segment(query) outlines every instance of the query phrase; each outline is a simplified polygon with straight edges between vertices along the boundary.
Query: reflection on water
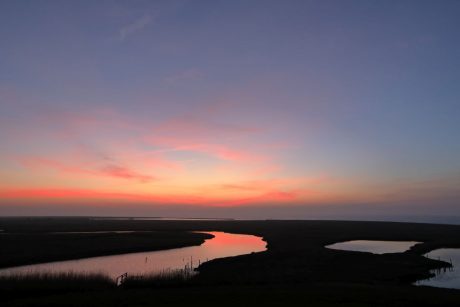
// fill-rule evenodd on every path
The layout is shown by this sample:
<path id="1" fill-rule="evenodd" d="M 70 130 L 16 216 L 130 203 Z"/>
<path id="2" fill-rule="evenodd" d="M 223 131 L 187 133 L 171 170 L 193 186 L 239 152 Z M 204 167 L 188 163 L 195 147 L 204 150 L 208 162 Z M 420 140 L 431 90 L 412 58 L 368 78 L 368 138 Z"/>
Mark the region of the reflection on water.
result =
<path id="1" fill-rule="evenodd" d="M 426 257 L 437 260 L 441 260 L 452 264 L 452 267 L 435 270 L 430 271 L 436 275 L 431 278 L 423 280 L 417 281 L 414 285 L 421 285 L 439 287 L 460 289 L 460 271 L 458 268 L 460 265 L 460 249 L 456 248 L 441 248 L 443 249 L 438 249 L 425 254 Z"/>
<path id="2" fill-rule="evenodd" d="M 211 259 L 247 254 L 253 252 L 266 251 L 266 242 L 259 237 L 250 235 L 233 234 L 220 232 L 206 232 L 215 236 L 214 238 L 206 240 L 202 245 L 160 251 L 135 253 L 89 258 L 84 259 L 54 262 L 10 268 L 0 270 L 0 275 L 17 274 L 23 274 L 39 272 L 49 272 L 102 273 L 106 274 L 114 278 L 126 272 L 130 274 L 142 274 L 160 272 L 170 269 L 183 269 L 186 265 L 196 267 L 201 263 Z"/>
<path id="3" fill-rule="evenodd" d="M 326 246 L 327 248 L 341 250 L 353 251 L 366 252 L 370 252 L 375 254 L 394 253 L 400 253 L 406 251 L 416 244 L 421 243 L 414 241 L 390 241 L 368 240 L 353 240 L 349 241 L 337 243 Z"/>

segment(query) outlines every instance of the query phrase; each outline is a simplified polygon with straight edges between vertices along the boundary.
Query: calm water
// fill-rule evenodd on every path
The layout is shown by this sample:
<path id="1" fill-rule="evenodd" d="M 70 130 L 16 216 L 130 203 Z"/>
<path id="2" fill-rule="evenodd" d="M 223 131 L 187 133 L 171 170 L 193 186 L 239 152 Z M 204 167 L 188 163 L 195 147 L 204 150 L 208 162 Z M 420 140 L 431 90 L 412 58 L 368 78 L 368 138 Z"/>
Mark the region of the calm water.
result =
<path id="1" fill-rule="evenodd" d="M 439 259 L 447 262 L 451 262 L 453 266 L 452 268 L 448 268 L 437 270 L 430 271 L 436 275 L 434 277 L 416 282 L 415 284 L 418 285 L 432 286 L 436 287 L 460 289 L 460 272 L 459 268 L 460 264 L 460 248 L 444 248 L 442 249 L 438 249 L 425 254 L 426 257 L 433 259 Z"/>
<path id="2" fill-rule="evenodd" d="M 214 238 L 206 240 L 202 245 L 159 251 L 134 253 L 81 259 L 15 267 L 0 270 L 0 275 L 17 274 L 24 274 L 40 272 L 47 272 L 104 273 L 114 278 L 126 272 L 130 274 L 143 274 L 159 272 L 171 269 L 182 269 L 187 265 L 192 264 L 192 267 L 197 267 L 199 263 L 218 258 L 247 254 L 266 250 L 266 242 L 259 237 L 251 235 L 234 234 L 219 232 L 206 232 L 215 236 Z"/>
<path id="3" fill-rule="evenodd" d="M 328 248 L 332 249 L 352 251 L 369 252 L 376 254 L 393 253 L 400 253 L 406 251 L 419 242 L 413 241 L 390 241 L 368 240 L 352 240 L 354 241 L 349 241 L 337 243 L 326 246 Z"/>

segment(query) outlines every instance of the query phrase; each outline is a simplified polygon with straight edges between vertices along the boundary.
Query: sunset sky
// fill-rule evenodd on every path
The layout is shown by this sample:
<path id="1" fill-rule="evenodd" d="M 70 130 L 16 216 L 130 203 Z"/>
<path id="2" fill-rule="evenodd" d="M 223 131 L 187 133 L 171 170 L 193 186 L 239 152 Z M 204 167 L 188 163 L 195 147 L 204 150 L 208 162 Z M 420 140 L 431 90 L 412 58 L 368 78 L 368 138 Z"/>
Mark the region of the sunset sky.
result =
<path id="1" fill-rule="evenodd" d="M 401 214 L 460 215 L 460 1 L 323 1 L 171 1 L 0 1 L 0 215 L 119 215 L 224 216 L 247 218 L 308 218 L 323 214 L 331 217 L 358 214 Z"/>

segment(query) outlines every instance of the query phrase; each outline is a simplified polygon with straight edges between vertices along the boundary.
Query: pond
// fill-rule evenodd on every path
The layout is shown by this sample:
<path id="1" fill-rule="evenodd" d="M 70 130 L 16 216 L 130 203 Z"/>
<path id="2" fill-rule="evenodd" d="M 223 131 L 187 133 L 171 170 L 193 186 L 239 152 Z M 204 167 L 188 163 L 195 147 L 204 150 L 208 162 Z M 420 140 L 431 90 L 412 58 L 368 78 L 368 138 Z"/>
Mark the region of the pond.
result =
<path id="1" fill-rule="evenodd" d="M 411 241 L 391 241 L 369 240 L 353 240 L 351 241 L 341 242 L 325 246 L 326 248 L 333 249 L 351 251 L 368 252 L 376 254 L 393 253 L 399 253 L 404 252 L 408 250 L 413 246 L 421 242 Z"/>
<path id="2" fill-rule="evenodd" d="M 0 270 L 0 275 L 42 273 L 48 272 L 53 273 L 71 272 L 76 273 L 102 273 L 114 278 L 125 273 L 137 275 L 156 273 L 172 270 L 188 268 L 194 268 L 206 261 L 218 258 L 234 256 L 256 252 L 266 251 L 266 242 L 260 237 L 249 235 L 235 234 L 220 232 L 205 232 L 215 236 L 207 240 L 199 246 L 195 246 L 166 250 L 147 252 L 142 252 L 89 258 L 74 260 L 62 261 L 14 267 Z"/>
<path id="3" fill-rule="evenodd" d="M 426 254 L 424 256 L 432 259 L 445 261 L 451 263 L 452 267 L 448 268 L 444 268 L 436 270 L 432 270 L 431 273 L 435 274 L 435 276 L 431 278 L 423 280 L 417 281 L 414 285 L 421 286 L 432 286 L 436 287 L 449 288 L 460 289 L 460 270 L 458 269 L 460 265 L 460 248 L 443 248 L 441 249 L 437 249 Z"/>

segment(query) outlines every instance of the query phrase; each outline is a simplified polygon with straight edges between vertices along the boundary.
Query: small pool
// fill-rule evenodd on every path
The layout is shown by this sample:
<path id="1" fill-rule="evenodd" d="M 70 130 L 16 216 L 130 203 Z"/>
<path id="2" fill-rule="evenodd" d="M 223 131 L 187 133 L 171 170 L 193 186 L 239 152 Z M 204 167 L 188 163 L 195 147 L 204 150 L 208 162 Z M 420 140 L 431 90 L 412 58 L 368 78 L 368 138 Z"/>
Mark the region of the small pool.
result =
<path id="1" fill-rule="evenodd" d="M 424 255 L 426 257 L 437 260 L 441 260 L 452 264 L 452 267 L 439 269 L 430 271 L 436 275 L 432 278 L 421 280 L 416 282 L 415 285 L 420 286 L 429 286 L 447 288 L 460 289 L 460 272 L 459 268 L 460 264 L 460 248 L 443 248 L 434 250 Z"/>
<path id="2" fill-rule="evenodd" d="M 399 253 L 404 252 L 408 250 L 413 246 L 421 242 L 411 241 L 391 241 L 369 240 L 353 240 L 351 241 L 341 242 L 325 246 L 326 248 L 340 250 L 353 251 L 364 252 L 368 252 L 376 254 L 395 253 Z"/>

